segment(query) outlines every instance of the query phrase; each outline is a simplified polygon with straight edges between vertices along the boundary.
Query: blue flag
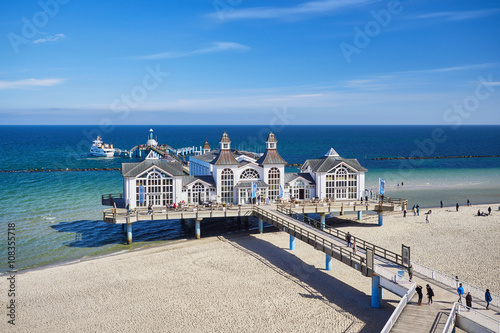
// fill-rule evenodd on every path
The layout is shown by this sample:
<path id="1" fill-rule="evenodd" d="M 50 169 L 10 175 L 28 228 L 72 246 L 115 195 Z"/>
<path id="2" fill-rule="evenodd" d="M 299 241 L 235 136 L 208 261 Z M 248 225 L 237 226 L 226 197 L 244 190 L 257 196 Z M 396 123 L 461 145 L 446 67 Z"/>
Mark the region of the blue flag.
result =
<path id="1" fill-rule="evenodd" d="M 252 182 L 252 198 L 256 198 L 257 184 L 254 182 Z"/>
<path id="2" fill-rule="evenodd" d="M 383 179 L 379 178 L 379 193 L 380 195 L 384 195 L 385 193 L 385 181 Z"/>
<path id="3" fill-rule="evenodd" d="M 279 199 L 283 198 L 283 189 L 281 185 L 279 185 Z"/>
<path id="4" fill-rule="evenodd" d="M 141 203 L 141 204 L 145 202 L 145 190 L 144 186 L 140 185 L 139 188 L 139 203 Z"/>

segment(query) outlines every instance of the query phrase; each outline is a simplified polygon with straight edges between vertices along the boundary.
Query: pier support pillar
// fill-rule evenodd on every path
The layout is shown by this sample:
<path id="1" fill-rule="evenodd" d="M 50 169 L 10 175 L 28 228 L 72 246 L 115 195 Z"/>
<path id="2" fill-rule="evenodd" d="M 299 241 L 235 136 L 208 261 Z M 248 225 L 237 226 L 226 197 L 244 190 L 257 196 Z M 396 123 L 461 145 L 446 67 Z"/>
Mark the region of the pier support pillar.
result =
<path id="1" fill-rule="evenodd" d="M 195 229 L 196 239 L 200 239 L 201 235 L 201 220 L 203 219 L 196 219 L 195 224 Z"/>
<path id="2" fill-rule="evenodd" d="M 332 257 L 330 255 L 326 254 L 325 253 L 326 259 L 325 268 L 327 271 L 331 271 L 332 269 Z"/>
<path id="3" fill-rule="evenodd" d="M 262 219 L 258 219 L 259 231 L 260 234 L 264 233 L 263 232 L 263 221 Z"/>
<path id="4" fill-rule="evenodd" d="M 362 211 L 358 211 L 357 213 L 358 217 L 358 220 L 362 220 Z"/>
<path id="5" fill-rule="evenodd" d="M 383 215 L 380 211 L 378 214 L 378 225 L 381 226 L 383 225 Z"/>
<path id="6" fill-rule="evenodd" d="M 130 244 L 132 244 L 132 223 L 127 223 L 129 224 L 126 224 L 127 243 Z"/>
<path id="7" fill-rule="evenodd" d="M 324 230 L 325 228 L 325 226 L 326 214 L 322 213 L 324 214 L 320 214 L 320 220 L 321 226 L 321 230 Z"/>
<path id="8" fill-rule="evenodd" d="M 381 307 L 382 299 L 382 289 L 379 285 L 380 281 L 380 277 L 376 275 L 372 275 L 372 289 L 371 306 L 374 308 L 379 308 Z"/>
<path id="9" fill-rule="evenodd" d="M 290 240 L 289 249 L 291 250 L 295 250 L 295 237 L 291 235 L 290 236 Z"/>

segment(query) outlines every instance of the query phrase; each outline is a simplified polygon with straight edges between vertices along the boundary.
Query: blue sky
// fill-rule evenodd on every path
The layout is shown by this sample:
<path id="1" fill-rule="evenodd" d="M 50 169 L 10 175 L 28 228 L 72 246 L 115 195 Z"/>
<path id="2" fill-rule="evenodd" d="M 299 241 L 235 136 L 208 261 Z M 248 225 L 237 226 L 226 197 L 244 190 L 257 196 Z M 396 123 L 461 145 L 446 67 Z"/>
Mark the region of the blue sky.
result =
<path id="1" fill-rule="evenodd" d="M 381 1 L 367 0 L 263 1 L 235 0 L 110 1 L 44 0 L 38 1 L 4 0 L 0 5 L 0 124 L 261 124 L 266 125 L 289 124 L 500 124 L 500 3 L 496 1 Z"/>

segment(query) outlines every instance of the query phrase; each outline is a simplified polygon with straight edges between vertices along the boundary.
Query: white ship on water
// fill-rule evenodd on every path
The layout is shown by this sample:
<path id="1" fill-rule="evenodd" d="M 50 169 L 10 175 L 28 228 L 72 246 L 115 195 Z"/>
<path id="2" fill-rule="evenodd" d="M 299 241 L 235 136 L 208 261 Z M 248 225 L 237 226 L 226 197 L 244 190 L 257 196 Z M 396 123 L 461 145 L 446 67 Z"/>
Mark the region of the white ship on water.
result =
<path id="1" fill-rule="evenodd" d="M 115 151 L 112 144 L 107 144 L 103 143 L 103 142 L 99 136 L 98 136 L 96 140 L 93 141 L 93 144 L 90 149 L 90 153 L 92 156 L 103 157 L 113 157 Z"/>

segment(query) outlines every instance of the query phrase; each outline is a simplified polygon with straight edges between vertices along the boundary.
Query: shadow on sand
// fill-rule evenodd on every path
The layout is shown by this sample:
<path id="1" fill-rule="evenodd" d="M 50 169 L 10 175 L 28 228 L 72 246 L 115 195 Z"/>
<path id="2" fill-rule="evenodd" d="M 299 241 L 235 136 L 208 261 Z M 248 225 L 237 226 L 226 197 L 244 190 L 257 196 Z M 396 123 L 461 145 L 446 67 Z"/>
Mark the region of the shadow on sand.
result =
<path id="1" fill-rule="evenodd" d="M 227 239 L 230 244 L 249 255 L 259 260 L 282 276 L 299 285 L 305 291 L 299 294 L 303 297 L 321 300 L 327 305 L 332 307 L 332 311 L 336 311 L 353 320 L 352 327 L 361 321 L 367 324 L 359 331 L 364 333 L 373 332 L 380 332 L 397 305 L 398 301 L 383 301 L 383 308 L 377 309 L 371 308 L 371 296 L 364 293 L 339 280 L 322 269 L 317 268 L 302 261 L 291 252 L 266 241 L 252 237 L 231 237 Z M 360 275 L 358 279 L 362 279 L 371 287 L 371 279 Z M 333 267 L 342 264 L 334 260 Z M 300 243 L 301 246 L 309 246 L 304 243 Z M 325 255 L 319 251 L 317 255 Z M 346 331 L 350 331 L 349 327 Z"/>

